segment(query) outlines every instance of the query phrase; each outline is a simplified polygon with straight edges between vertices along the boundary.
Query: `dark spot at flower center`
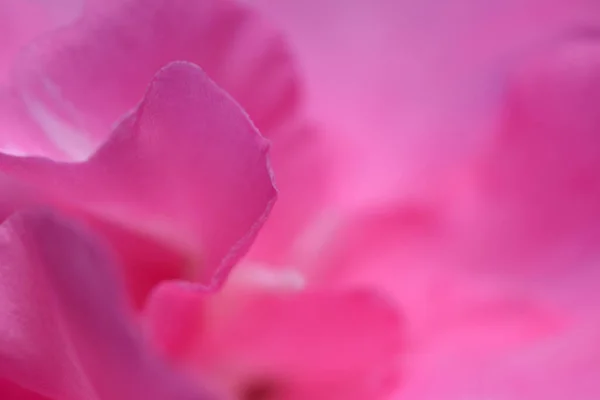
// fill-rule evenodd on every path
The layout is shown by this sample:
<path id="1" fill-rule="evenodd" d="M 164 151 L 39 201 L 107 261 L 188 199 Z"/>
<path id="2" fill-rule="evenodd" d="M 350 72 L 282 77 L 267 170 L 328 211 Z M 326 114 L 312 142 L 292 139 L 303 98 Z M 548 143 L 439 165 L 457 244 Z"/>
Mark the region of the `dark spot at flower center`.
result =
<path id="1" fill-rule="evenodd" d="M 242 387 L 240 394 L 240 400 L 277 400 L 278 396 L 279 390 L 277 386 L 274 382 L 267 380 L 256 380 L 249 383 Z"/>

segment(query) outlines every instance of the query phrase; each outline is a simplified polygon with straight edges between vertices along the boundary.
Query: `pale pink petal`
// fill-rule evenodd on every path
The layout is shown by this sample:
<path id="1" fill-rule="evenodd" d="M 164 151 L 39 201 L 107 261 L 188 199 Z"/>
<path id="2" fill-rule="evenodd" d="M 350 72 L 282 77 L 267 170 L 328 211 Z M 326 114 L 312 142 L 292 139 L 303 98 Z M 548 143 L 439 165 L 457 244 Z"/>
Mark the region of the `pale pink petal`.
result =
<path id="1" fill-rule="evenodd" d="M 595 106 L 600 95 L 600 41 L 595 30 L 577 30 L 532 48 L 526 53 L 513 58 L 505 80 L 504 107 L 496 120 L 495 133 L 475 162 L 467 159 L 461 171 L 445 180 L 433 178 L 424 183 L 433 187 L 415 196 L 405 192 L 394 207 L 341 227 L 344 237 L 338 239 L 331 255 L 323 258 L 321 264 L 330 268 L 337 266 L 350 271 L 363 265 L 373 269 L 373 258 L 389 252 L 387 270 L 389 275 L 406 273 L 408 268 L 421 276 L 424 266 L 434 271 L 443 270 L 448 274 L 479 273 L 479 277 L 526 288 L 531 294 L 547 296 L 553 301 L 569 302 L 573 307 L 588 307 L 592 298 L 597 305 L 597 267 L 600 209 L 600 170 L 597 133 L 600 123 Z M 344 257 L 329 262 L 327 257 Z"/>
<path id="2" fill-rule="evenodd" d="M 151 336 L 172 360 L 188 369 L 213 378 L 219 383 L 228 385 L 243 398 L 255 390 L 270 391 L 280 399 L 363 399 L 384 393 L 391 388 L 395 371 L 395 358 L 399 351 L 400 333 L 399 319 L 394 308 L 369 290 L 356 290 L 340 292 L 310 291 L 273 292 L 262 290 L 240 290 L 213 296 L 206 296 L 188 287 L 174 283 L 160 285 L 152 296 L 147 309 Z M 174 317 L 180 321 L 177 325 L 172 323 Z"/>
<path id="3" fill-rule="evenodd" d="M 72 21 L 78 17 L 83 7 L 83 0 L 0 0 L 0 127 L 0 151 L 15 154 L 47 154 L 51 156 L 64 156 L 60 153 L 57 154 L 55 145 L 47 140 L 44 134 L 31 118 L 25 106 L 19 96 L 10 89 L 10 76 L 18 54 L 34 39 Z"/>
<path id="4" fill-rule="evenodd" d="M 397 274 L 409 274 L 423 270 L 423 263 L 431 259 L 440 260 L 439 249 L 443 232 L 442 220 L 435 199 L 420 197 L 409 198 L 402 196 L 399 200 L 386 204 L 373 203 L 364 208 L 341 212 L 325 246 L 321 248 L 318 256 L 300 267 L 315 281 L 325 285 L 345 284 L 349 281 L 358 283 L 362 278 L 377 285 L 385 285 L 405 284 L 402 278 L 389 279 Z"/>
<path id="5" fill-rule="evenodd" d="M 600 237 L 600 156 L 599 143 L 600 118 L 596 105 L 600 100 L 600 33 L 593 31 L 579 31 L 533 52 L 520 63 L 510 77 L 505 109 L 501 117 L 499 132 L 489 151 L 483 155 L 484 160 L 474 174 L 478 174 L 475 190 L 482 190 L 483 211 L 488 215 L 477 215 L 480 224 L 489 224 L 484 238 L 497 244 L 483 243 L 485 251 L 495 251 L 497 260 L 502 261 L 518 256 L 552 252 L 551 257 L 560 257 L 555 249 L 578 246 L 572 257 L 579 257 L 590 250 L 597 255 L 597 243 Z"/>
<path id="6" fill-rule="evenodd" d="M 397 400 L 436 400 L 442 398 L 452 400 L 475 399 L 522 400 L 561 400 L 566 398 L 595 399 L 600 395 L 600 386 L 596 378 L 599 372 L 600 351 L 597 344 L 599 336 L 597 327 L 581 324 L 562 330 L 553 335 L 496 352 L 490 352 L 489 343 L 460 341 L 450 342 L 441 347 L 436 348 L 434 353 L 415 362 L 410 380 L 390 398 Z"/>
<path id="7" fill-rule="evenodd" d="M 123 114 L 136 105 L 156 71 L 171 62 L 180 60 L 192 62 L 201 66 L 211 78 L 227 91 L 244 107 L 260 130 L 271 136 L 283 124 L 292 124 L 299 97 L 299 86 L 285 42 L 254 11 L 229 0 L 124 0 L 107 6 L 93 3 L 87 8 L 84 18 L 73 25 L 37 40 L 20 59 L 16 67 L 16 86 L 20 95 L 28 105 L 33 118 L 44 127 L 48 134 L 65 153 L 65 158 L 83 159 L 102 143 L 112 126 Z"/>
<path id="8" fill-rule="evenodd" d="M 49 212 L 26 212 L 10 217 L 0 228 L 0 260 L 2 272 L 0 335 L 0 389 L 4 398 L 8 395 L 30 396 L 25 391 L 33 393 L 50 398 L 73 400 L 92 398 L 112 400 L 149 399 L 163 400 L 168 399 L 197 400 L 211 398 L 187 383 L 146 349 L 139 331 L 132 326 L 132 311 L 128 309 L 124 291 L 117 278 L 115 266 L 103 247 L 82 229 Z M 24 391 L 18 392 L 17 385 Z"/>
<path id="9" fill-rule="evenodd" d="M 319 128 L 314 126 L 307 126 L 288 135 L 276 137 L 273 141 L 270 154 L 279 192 L 277 204 L 247 256 L 251 259 L 266 262 L 272 265 L 284 265 L 292 261 L 301 235 L 316 219 L 320 218 L 329 201 L 329 194 L 335 191 L 336 184 L 332 175 L 330 153 L 331 147 L 326 144 L 324 138 L 325 133 Z"/>
<path id="10" fill-rule="evenodd" d="M 138 301 L 159 280 L 170 277 L 191 278 L 211 287 L 219 284 L 239 257 L 244 254 L 272 207 L 276 196 L 267 159 L 268 146 L 238 106 L 195 65 L 179 62 L 167 66 L 156 75 L 139 107 L 121 122 L 108 142 L 85 163 L 59 163 L 44 159 L 11 157 L 4 154 L 0 158 L 0 170 L 31 187 L 38 201 L 48 201 L 75 215 L 84 217 L 109 236 L 124 258 L 128 282 L 133 295 Z"/>
<path id="11" fill-rule="evenodd" d="M 562 265 L 563 273 L 557 276 L 544 262 L 546 255 L 541 254 L 518 265 L 547 272 L 537 278 L 511 275 L 491 269 L 495 258 L 481 260 L 478 272 L 464 266 L 472 266 L 472 259 L 457 257 L 456 243 L 452 241 L 439 214 L 423 206 L 428 204 L 423 202 L 412 206 L 407 205 L 366 213 L 341 228 L 342 233 L 324 256 L 321 267 L 332 267 L 331 275 L 323 274 L 317 275 L 325 285 L 351 286 L 369 284 L 374 285 L 402 305 L 406 329 L 405 352 L 399 357 L 406 369 L 394 400 L 479 399 L 563 399 L 570 391 L 583 398 L 595 398 L 600 386 L 596 384 L 598 352 L 597 285 L 596 263 L 586 266 L 574 262 Z M 478 226 L 472 225 L 472 234 L 477 235 Z"/>
<path id="12" fill-rule="evenodd" d="M 338 139 L 347 142 L 348 149 L 338 148 L 347 186 L 340 197 L 346 201 L 389 195 L 390 182 L 411 185 L 412 179 L 428 177 L 428 166 L 438 171 L 478 146 L 482 134 L 479 128 L 487 122 L 488 114 L 498 106 L 502 76 L 512 55 L 526 51 L 533 45 L 574 27 L 597 24 L 600 19 L 599 3 L 586 0 L 507 0 L 490 2 L 486 0 L 358 0 L 349 2 L 344 0 L 247 0 L 273 19 L 289 36 L 307 80 L 307 102 L 313 115 L 322 120 Z"/>
<path id="13" fill-rule="evenodd" d="M 54 159 L 65 159 L 65 151 L 57 146 L 52 136 L 48 136 L 42 126 L 37 123 L 32 117 L 30 113 L 29 108 L 23 100 L 13 89 L 8 87 L 0 88 L 0 128 L 0 152 L 13 155 L 42 155 Z"/>
<path id="14" fill-rule="evenodd" d="M 258 13 L 233 1 L 155 0 L 124 0 L 110 3 L 89 1 L 85 17 L 77 23 L 34 42 L 16 66 L 15 84 L 5 104 L 0 100 L 0 122 L 4 128 L 0 133 L 0 147 L 7 153 L 41 155 L 57 160 L 84 160 L 106 137 L 114 123 L 123 113 L 136 105 L 157 69 L 174 60 L 187 60 L 200 65 L 213 80 L 232 95 L 244 108 L 261 133 L 273 140 L 273 166 L 284 193 L 276 211 L 277 215 L 268 222 L 268 227 L 261 236 L 253 257 L 279 262 L 287 255 L 296 235 L 311 218 L 323 201 L 327 176 L 321 130 L 307 124 L 302 115 L 301 83 L 285 41 Z"/>

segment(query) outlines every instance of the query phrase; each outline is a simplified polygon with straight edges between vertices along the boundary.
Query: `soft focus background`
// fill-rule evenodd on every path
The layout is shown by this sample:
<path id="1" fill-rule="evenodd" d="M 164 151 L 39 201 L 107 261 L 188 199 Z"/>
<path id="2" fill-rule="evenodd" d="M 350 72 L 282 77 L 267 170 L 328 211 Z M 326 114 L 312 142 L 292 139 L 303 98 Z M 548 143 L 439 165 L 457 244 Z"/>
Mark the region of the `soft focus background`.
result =
<path id="1" fill-rule="evenodd" d="M 35 200 L 21 201 L 21 186 L 0 185 L 7 203 L 50 205 L 92 228 L 90 237 L 101 236 L 122 265 L 131 324 L 164 366 L 224 400 L 600 400 L 600 89 L 600 0 L 0 0 L 0 175 L 33 189 Z M 0 398 L 5 380 L 35 393 L 25 400 L 80 400 L 63 386 L 70 374 L 46 380 L 42 389 L 30 383 L 47 370 L 26 368 L 18 379 L 0 369 Z M 128 366 L 117 355 L 80 372 L 90 382 L 112 362 Z M 90 327 L 81 342 L 113 343 Z M 0 334 L 0 355 L 12 346 L 13 336 Z M 60 312 L 65 321 L 96 320 L 76 313 Z M 272 212 L 271 166 L 279 195 Z M 84 234 L 73 237 L 73 249 L 89 245 Z M 94 286 L 92 271 L 72 281 Z M 255 127 L 270 142 L 268 162 L 266 142 L 253 137 Z M 4 318 L 0 326 L 18 325 L 19 318 Z M 112 373 L 97 382 L 121 381 Z M 118 306 L 101 304 L 91 311 Z M 71 247 L 55 245 L 68 255 Z"/>
<path id="2" fill-rule="evenodd" d="M 328 154 L 335 162 L 334 210 L 347 206 L 358 211 L 334 241 L 337 253 L 318 265 L 339 265 L 342 271 L 333 278 L 377 285 L 398 300 L 407 318 L 406 367 L 395 399 L 595 399 L 599 389 L 593 378 L 598 372 L 598 319 L 598 196 L 600 168 L 598 103 L 600 2 L 595 1 L 507 0 L 491 2 L 473 0 L 429 1 L 335 1 L 306 2 L 258 0 L 252 2 L 284 30 L 290 39 L 307 82 L 309 112 L 325 125 L 328 139 L 338 144 Z"/>
<path id="3" fill-rule="evenodd" d="M 248 0 L 271 18 L 287 35 L 307 83 L 310 111 L 326 124 L 330 135 L 336 134 L 348 143 L 349 150 L 345 176 L 368 187 L 350 191 L 345 197 L 360 197 L 360 193 L 373 192 L 373 188 L 389 186 L 396 178 L 402 185 L 427 165 L 443 168 L 471 151 L 492 135 L 487 125 L 499 110 L 511 71 L 526 57 L 561 37 L 580 30 L 593 29 L 598 23 L 599 4 L 594 1 L 526 0 L 503 0 L 492 3 L 476 0 L 426 1 L 342 1 L 328 0 L 317 3 L 305 1 Z"/>

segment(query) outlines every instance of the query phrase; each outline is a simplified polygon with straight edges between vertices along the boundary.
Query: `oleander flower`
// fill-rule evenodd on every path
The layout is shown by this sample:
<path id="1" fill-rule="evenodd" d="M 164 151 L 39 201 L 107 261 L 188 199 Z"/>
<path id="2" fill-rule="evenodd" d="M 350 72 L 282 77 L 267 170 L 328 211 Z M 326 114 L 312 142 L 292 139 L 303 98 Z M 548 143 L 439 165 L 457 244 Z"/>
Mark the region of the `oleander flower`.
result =
<path id="1" fill-rule="evenodd" d="M 391 196 L 414 192 L 424 186 L 433 187 L 436 176 L 480 150 L 481 141 L 490 138 L 489 121 L 501 106 L 506 76 L 514 63 L 534 49 L 573 30 L 597 26 L 600 21 L 598 2 L 585 0 L 503 0 L 492 2 L 481 0 L 450 0 L 442 2 L 435 0 L 324 0 L 320 1 L 270 0 L 246 0 L 282 27 L 294 49 L 305 78 L 308 111 L 327 126 L 328 134 L 335 136 L 336 165 L 345 186 L 335 189 L 339 200 L 365 203 L 379 200 L 388 201 Z"/>
<path id="2" fill-rule="evenodd" d="M 4 399 L 40 400 L 57 399 L 73 400 L 90 399 L 167 399 L 190 400 L 219 399 L 198 385 L 188 381 L 162 361 L 156 353 L 147 348 L 140 327 L 134 324 L 124 288 L 117 278 L 119 271 L 105 243 L 85 228 L 47 210 L 18 211 L 0 225 L 1 236 L 0 251 L 1 292 L 0 301 L 0 393 Z"/>
<path id="3" fill-rule="evenodd" d="M 0 209 L 2 217 L 0 252 L 0 397 L 46 400 L 114 399 L 335 400 L 389 399 L 400 400 L 551 400 L 600 398 L 597 378 L 600 364 L 597 263 L 600 187 L 597 144 L 600 59 L 600 9 L 594 1 L 451 0 L 445 3 L 410 0 L 341 1 L 246 0 L 244 5 L 227 0 L 4 0 L 0 17 L 3 44 L 0 55 Z M 292 42 L 292 48 L 264 19 L 278 23 Z"/>
<path id="4" fill-rule="evenodd" d="M 244 264 L 237 267 L 221 292 L 214 294 L 203 293 L 183 283 L 166 282 L 157 287 L 150 299 L 144 317 L 147 332 L 151 340 L 172 363 L 191 377 L 201 377 L 209 383 L 212 390 L 230 400 L 297 400 L 309 398 L 322 400 L 384 399 L 395 387 L 398 376 L 397 355 L 402 348 L 401 325 L 396 306 L 371 288 L 362 286 L 340 289 L 321 287 L 315 282 L 306 281 L 299 271 Z"/>
<path id="5" fill-rule="evenodd" d="M 418 1 L 320 2 L 321 15 L 308 12 L 318 6 L 311 2 L 255 0 L 289 31 L 306 66 L 311 104 L 358 147 L 347 162 L 365 175 L 347 174 L 348 187 L 339 197 L 360 198 L 362 212 L 338 225 L 328 247 L 303 270 L 325 286 L 345 288 L 368 284 L 393 297 L 403 310 L 405 334 L 399 359 L 402 370 L 393 400 L 475 399 L 526 400 L 594 399 L 599 397 L 600 323 L 598 316 L 598 190 L 600 186 L 598 143 L 599 11 L 597 2 L 502 1 L 493 3 L 475 0 L 439 2 Z M 374 159 L 355 157 L 368 149 Z"/>
<path id="6" fill-rule="evenodd" d="M 320 205 L 327 170 L 323 163 L 319 129 L 303 115 L 301 85 L 284 41 L 250 8 L 226 0 L 138 0 L 2 3 L 3 20 L 16 22 L 5 27 L 12 41 L 2 54 L 3 72 L 0 91 L 0 179 L 2 228 L 7 234 L 2 253 L 3 311 L 0 321 L 0 356 L 8 361 L 0 372 L 0 395 L 40 400 L 143 399 L 266 398 L 363 398 L 386 393 L 395 377 L 395 358 L 401 333 L 397 308 L 366 287 L 335 291 L 307 286 L 288 291 L 253 282 L 263 274 L 278 276 L 278 272 L 246 267 L 217 294 L 235 264 L 247 252 L 270 212 L 276 197 L 267 141 L 258 130 L 272 141 L 273 166 L 281 192 L 280 215 L 266 228 L 254 253 L 275 263 Z M 173 357 L 170 328 L 182 339 L 183 358 Z"/>
<path id="7" fill-rule="evenodd" d="M 220 59 L 234 50 L 236 28 L 243 27 L 258 36 L 255 43 L 262 44 L 270 39 L 250 11 L 229 2 L 214 1 L 150 2 L 131 1 L 115 2 L 110 7 L 91 1 L 86 3 L 86 12 L 72 24 L 42 36 L 23 50 L 15 60 L 11 78 L 4 90 L 2 122 L 5 143 L 29 157 L 2 156 L 2 171 L 34 194 L 36 201 L 48 202 L 88 220 L 112 238 L 124 262 L 129 289 L 134 301 L 141 302 L 155 283 L 168 278 L 193 278 L 208 286 L 217 286 L 238 257 L 245 252 L 272 207 L 275 192 L 267 159 L 268 144 L 254 126 L 274 124 L 285 117 L 294 100 L 294 81 L 286 78 L 286 60 L 277 40 L 264 44 L 269 48 L 257 50 L 260 57 L 241 71 L 225 67 L 230 61 Z M 257 84 L 272 60 L 274 71 L 282 70 L 281 85 L 265 92 L 265 96 L 251 96 Z M 239 101 L 249 102 L 255 124 L 231 101 L 231 96 L 209 80 L 224 81 Z M 249 55 L 242 53 L 231 61 L 242 64 Z M 203 71 L 189 63 L 202 64 Z"/>

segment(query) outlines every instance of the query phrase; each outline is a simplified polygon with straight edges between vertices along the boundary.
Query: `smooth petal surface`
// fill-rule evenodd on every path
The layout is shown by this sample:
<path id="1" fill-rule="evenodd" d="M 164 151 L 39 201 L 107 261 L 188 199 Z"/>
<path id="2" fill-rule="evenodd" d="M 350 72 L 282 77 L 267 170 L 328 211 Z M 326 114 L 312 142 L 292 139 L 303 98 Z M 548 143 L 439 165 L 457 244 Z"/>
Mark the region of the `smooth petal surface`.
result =
<path id="1" fill-rule="evenodd" d="M 395 297 L 405 308 L 408 333 L 407 375 L 395 399 L 559 399 L 571 396 L 594 399 L 599 387 L 592 377 L 597 373 L 598 246 L 597 141 L 597 49 L 590 37 L 564 41 L 557 47 L 555 38 L 583 26 L 596 26 L 600 17 L 599 2 L 527 0 L 489 2 L 476 0 L 436 1 L 341 1 L 307 2 L 254 0 L 289 29 L 308 73 L 309 91 L 313 112 L 351 138 L 357 150 L 346 155 L 348 191 L 338 197 L 352 201 L 368 192 L 368 199 L 390 200 L 381 187 L 399 179 L 402 205 L 370 224 L 362 222 L 353 227 L 342 226 L 343 238 L 336 239 L 337 250 L 319 261 L 319 266 L 343 270 L 324 284 L 363 284 L 370 282 Z M 470 163 L 473 153 L 481 157 L 480 163 Z M 469 165 L 456 174 L 456 164 Z M 413 198 L 414 191 L 426 193 Z"/>
<path id="2" fill-rule="evenodd" d="M 583 398 L 594 398 L 600 387 L 593 378 L 597 372 L 598 357 L 597 346 L 599 321 L 596 315 L 598 300 L 597 262 L 586 265 L 565 256 L 548 265 L 548 254 L 538 253 L 536 258 L 521 259 L 511 254 L 513 262 L 499 269 L 493 253 L 488 253 L 489 259 L 478 257 L 479 264 L 473 265 L 473 258 L 460 258 L 466 254 L 453 239 L 446 219 L 423 203 L 366 213 L 339 229 L 341 233 L 322 259 L 316 277 L 325 285 L 351 286 L 369 284 L 374 285 L 402 305 L 405 318 L 406 333 L 405 350 L 400 358 L 405 370 L 393 400 L 420 400 L 477 398 L 520 399 L 562 399 L 569 393 L 576 393 Z M 507 273 L 517 267 L 539 271 L 537 275 Z M 482 226 L 470 225 L 472 235 L 477 235 Z M 518 234 L 520 227 L 516 224 L 513 231 Z M 331 275 L 324 273 L 324 268 L 330 268 Z M 556 273 L 556 265 L 560 266 L 561 274 Z"/>
<path id="3" fill-rule="evenodd" d="M 10 87 L 10 73 L 19 52 L 38 36 L 46 34 L 57 28 L 68 24 L 79 16 L 83 8 L 84 0 L 1 0 L 0 5 L 0 127 L 0 151 L 15 154 L 46 154 L 53 157 L 60 157 L 64 156 L 48 138 L 36 123 L 32 119 L 21 99 Z"/>
<path id="4" fill-rule="evenodd" d="M 5 84 L 14 58 L 20 49 L 37 36 L 67 23 L 77 17 L 83 6 L 83 0 L 1 0 L 0 5 L 0 84 Z"/>
<path id="5" fill-rule="evenodd" d="M 444 176 L 432 177 L 413 193 L 406 191 L 380 211 L 374 205 L 339 230 L 345 236 L 338 238 L 330 255 L 320 259 L 321 266 L 331 268 L 339 267 L 350 272 L 361 265 L 372 267 L 372 258 L 382 255 L 395 264 L 388 267 L 390 275 L 395 267 L 399 274 L 409 268 L 416 271 L 424 265 L 453 274 L 480 274 L 479 278 L 507 282 L 553 299 L 578 303 L 577 307 L 586 307 L 592 297 L 597 304 L 597 252 L 600 188 L 600 175 L 597 132 L 600 127 L 596 106 L 600 92 L 600 50 L 597 31 L 579 30 L 550 40 L 513 59 L 506 79 L 502 110 L 497 116 L 488 141 L 475 160 L 467 159 Z M 394 256 L 384 254 L 395 245 Z"/>
<path id="6" fill-rule="evenodd" d="M 580 263 L 576 253 L 567 253 L 548 262 L 548 254 L 540 253 L 534 258 L 520 259 L 509 253 L 512 264 L 499 265 L 491 252 L 487 258 L 478 257 L 479 264 L 473 264 L 473 258 L 459 258 L 466 254 L 451 237 L 436 213 L 428 214 L 423 210 L 402 208 L 395 213 L 383 213 L 377 219 L 372 215 L 352 228 L 346 227 L 346 234 L 329 261 L 341 267 L 331 280 L 353 285 L 371 282 L 402 304 L 406 317 L 408 351 L 401 356 L 407 372 L 393 400 L 411 400 L 481 398 L 516 399 L 561 399 L 573 392 L 582 398 L 594 398 L 600 387 L 596 382 L 598 358 L 597 346 L 599 322 L 596 315 L 598 300 L 597 262 Z M 482 227 L 475 225 L 471 227 L 472 242 L 479 243 L 476 235 Z M 518 234 L 520 226 L 512 228 Z"/>
<path id="7" fill-rule="evenodd" d="M 363 399 L 386 393 L 392 387 L 395 368 L 394 360 L 400 345 L 400 324 L 394 308 L 369 290 L 333 292 L 231 288 L 218 295 L 209 297 L 182 285 L 166 283 L 160 286 L 151 298 L 147 312 L 151 336 L 172 360 L 187 369 L 211 378 L 232 392 L 235 398 L 250 399 L 257 392 L 279 399 Z M 179 321 L 177 325 L 172 323 L 174 317 Z"/>
<path id="8" fill-rule="evenodd" d="M 273 166 L 283 193 L 274 217 L 269 220 L 254 249 L 252 258 L 281 263 L 288 254 L 296 235 L 313 216 L 324 201 L 329 175 L 323 141 L 323 130 L 306 121 L 303 112 L 303 87 L 286 42 L 256 11 L 235 1 L 153 0 L 88 1 L 84 17 L 76 23 L 34 41 L 15 64 L 13 87 L 0 97 L 0 123 L 5 129 L 0 130 L 0 147 L 5 153 L 39 155 L 58 160 L 84 160 L 105 140 L 113 125 L 124 113 L 136 105 L 156 71 L 167 63 L 176 60 L 190 61 L 201 66 L 212 79 L 229 93 L 241 104 L 261 133 L 273 141 Z"/>
<path id="9" fill-rule="evenodd" d="M 9 87 L 0 87 L 0 125 L 2 128 L 0 132 L 0 151 L 3 153 L 20 156 L 25 155 L 43 155 L 52 159 L 61 159 L 65 158 L 65 153 L 56 144 L 53 137 L 46 134 L 45 130 L 40 126 L 32 116 L 28 106 L 14 89 Z"/>
<path id="10" fill-rule="evenodd" d="M 22 388 L 14 383 L 9 381 L 2 380 L 0 383 L 0 393 L 7 398 L 13 399 L 32 400 L 50 400 L 46 397 Z"/>
<path id="11" fill-rule="evenodd" d="M 56 398 L 77 400 L 91 398 L 102 400 L 125 400 L 135 398 L 163 400 L 171 399 L 198 400 L 212 398 L 191 387 L 144 347 L 140 333 L 131 324 L 131 312 L 125 300 L 125 293 L 117 277 L 115 266 L 103 247 L 82 229 L 48 212 L 27 212 L 18 214 L 5 221 L 1 226 L 0 265 L 2 272 L 0 303 L 0 369 L 2 397 L 18 395 L 28 399 Z"/>
<path id="12" fill-rule="evenodd" d="M 598 332 L 597 327 L 580 324 L 573 328 L 563 330 L 554 335 L 510 349 L 504 349 L 501 353 L 490 355 L 486 344 L 473 346 L 458 343 L 439 349 L 437 354 L 422 360 L 414 366 L 413 374 L 403 389 L 398 391 L 392 400 L 435 400 L 441 398 L 455 400 L 471 399 L 528 400 L 559 400 L 567 398 L 594 399 L 600 395 L 600 386 L 596 380 L 599 370 Z"/>
<path id="13" fill-rule="evenodd" d="M 503 77 L 513 55 L 527 50 L 533 45 L 575 27 L 597 25 L 600 19 L 599 2 L 584 0 L 506 0 L 494 2 L 483 0 L 451 0 L 441 3 L 436 0 L 359 0 L 350 2 L 343 0 L 306 1 L 284 0 L 246 0 L 267 14 L 284 29 L 294 47 L 307 82 L 307 101 L 312 112 L 346 148 L 338 144 L 336 154 L 347 186 L 339 195 L 342 200 L 356 202 L 389 195 L 390 186 L 397 191 L 397 184 L 409 189 L 415 180 L 429 179 L 432 172 L 443 170 L 479 146 L 480 140 L 489 137 L 481 129 L 487 127 L 489 115 L 500 105 Z"/>
<path id="14" fill-rule="evenodd" d="M 252 246 L 248 255 L 250 259 L 274 265 L 286 266 L 295 261 L 297 249 L 301 244 L 301 234 L 317 219 L 321 217 L 325 208 L 329 205 L 331 193 L 336 191 L 337 185 L 332 173 L 332 161 L 329 156 L 332 149 L 324 140 L 326 133 L 316 126 L 307 126 L 286 136 L 273 139 L 270 153 L 278 190 L 277 204 Z"/>
<path id="15" fill-rule="evenodd" d="M 140 301 L 149 289 L 160 280 L 170 277 L 193 278 L 210 287 L 218 285 L 238 258 L 244 254 L 273 205 L 276 195 L 267 159 L 268 144 L 258 133 L 241 109 L 196 66 L 188 63 L 178 62 L 169 65 L 157 74 L 138 108 L 121 122 L 108 142 L 85 163 L 58 163 L 46 159 L 0 156 L 0 170 L 30 187 L 37 201 L 48 201 L 75 215 L 88 219 L 108 236 L 124 258 L 128 282 L 135 298 Z"/>
<path id="16" fill-rule="evenodd" d="M 26 104 L 33 119 L 44 129 L 46 134 L 63 153 L 63 159 L 84 159 L 103 142 L 114 123 L 126 112 L 136 105 L 156 71 L 171 62 L 182 60 L 200 65 L 210 77 L 233 96 L 247 111 L 260 130 L 269 135 L 274 134 L 282 124 L 289 125 L 293 119 L 299 99 L 299 88 L 296 75 L 284 41 L 257 15 L 249 9 L 234 2 L 218 0 L 199 1 L 191 0 L 123 0 L 106 5 L 102 2 L 90 2 L 82 19 L 74 24 L 36 41 L 20 58 L 15 67 L 15 88 Z"/>
<path id="17" fill-rule="evenodd" d="M 600 100 L 600 34 L 592 30 L 580 30 L 535 51 L 516 67 L 510 77 L 508 91 L 497 135 L 487 152 L 483 154 L 481 166 L 473 166 L 477 176 L 476 189 L 481 191 L 487 217 L 475 216 L 484 224 L 489 224 L 486 240 L 493 235 L 496 245 L 485 243 L 486 251 L 495 251 L 499 260 L 518 255 L 531 255 L 575 245 L 580 256 L 591 251 L 597 256 L 597 243 L 600 236 L 598 225 L 600 218 L 600 139 L 598 135 L 600 120 L 597 105 Z"/>

